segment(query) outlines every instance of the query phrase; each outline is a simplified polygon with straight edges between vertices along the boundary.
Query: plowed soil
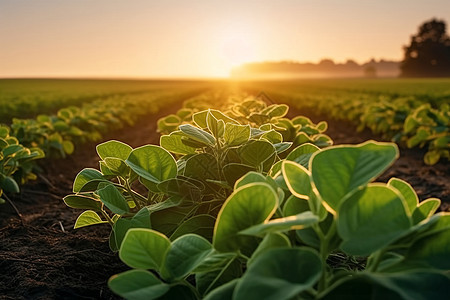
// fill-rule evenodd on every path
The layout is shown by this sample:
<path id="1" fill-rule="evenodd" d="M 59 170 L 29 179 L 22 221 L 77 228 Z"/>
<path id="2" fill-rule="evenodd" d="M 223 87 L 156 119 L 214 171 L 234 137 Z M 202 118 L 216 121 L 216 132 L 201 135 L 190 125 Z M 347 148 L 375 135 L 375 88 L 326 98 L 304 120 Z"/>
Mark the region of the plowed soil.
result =
<path id="1" fill-rule="evenodd" d="M 98 168 L 98 160 L 95 150 L 96 143 L 79 146 L 75 154 L 65 159 L 48 160 L 41 166 L 43 170 L 39 179 L 24 186 L 21 193 L 12 199 L 21 213 L 21 220 L 8 203 L 0 206 L 0 299 L 116 299 L 107 286 L 107 281 L 110 276 L 128 269 L 119 259 L 117 254 L 111 252 L 108 245 L 109 225 L 103 225 L 74 230 L 73 225 L 80 211 L 66 207 L 62 200 L 65 195 L 70 194 L 73 180 L 80 170 L 87 167 Z M 450 195 L 449 170 L 449 162 L 441 163 L 435 166 L 426 166 L 422 160 L 424 152 L 420 150 L 401 149 L 401 158 L 378 180 L 385 181 L 394 176 L 405 180 L 412 184 L 421 200 L 431 197 L 437 197 L 443 200 L 440 210 L 449 210 Z M 135 147 L 150 143 L 157 144 L 160 136 L 156 131 L 156 119 L 172 112 L 177 108 L 172 108 L 142 120 L 135 126 L 112 133 L 104 140 L 115 139 L 125 142 Z M 333 138 L 336 144 L 360 143 L 369 139 L 381 140 L 368 132 L 356 133 L 353 125 L 341 121 L 327 120 L 329 124 L 328 134 Z M 326 119 L 311 112 L 301 112 L 316 122 Z M 291 115 L 299 115 L 300 111 L 291 111 Z"/>

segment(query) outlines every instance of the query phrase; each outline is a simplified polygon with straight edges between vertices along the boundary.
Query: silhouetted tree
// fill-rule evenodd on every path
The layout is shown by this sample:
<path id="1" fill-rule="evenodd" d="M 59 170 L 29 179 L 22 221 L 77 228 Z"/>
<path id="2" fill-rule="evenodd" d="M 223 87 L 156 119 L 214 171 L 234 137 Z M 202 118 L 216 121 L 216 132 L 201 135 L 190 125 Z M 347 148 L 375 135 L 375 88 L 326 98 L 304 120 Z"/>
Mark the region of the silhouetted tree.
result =
<path id="1" fill-rule="evenodd" d="M 422 24 L 419 28 L 418 34 L 411 37 L 411 45 L 404 47 L 405 53 L 405 57 L 401 65 L 401 77 L 445 77 L 450 76 L 450 39 L 446 32 L 446 22 L 439 20 L 433 19 Z"/>

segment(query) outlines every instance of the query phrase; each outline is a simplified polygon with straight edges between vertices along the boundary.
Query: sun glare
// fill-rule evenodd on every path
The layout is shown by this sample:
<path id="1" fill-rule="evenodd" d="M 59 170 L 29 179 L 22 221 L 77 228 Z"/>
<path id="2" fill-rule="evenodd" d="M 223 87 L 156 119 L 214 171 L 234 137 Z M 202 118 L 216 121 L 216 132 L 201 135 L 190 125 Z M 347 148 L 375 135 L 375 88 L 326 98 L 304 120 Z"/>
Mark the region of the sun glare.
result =
<path id="1" fill-rule="evenodd" d="M 255 50 L 256 48 L 254 44 L 254 36 L 243 28 L 230 28 L 225 32 L 221 35 L 221 39 L 220 43 L 221 47 L 221 54 L 224 60 L 230 69 L 237 66 L 242 64 L 248 62 L 255 60 L 256 51 Z"/>

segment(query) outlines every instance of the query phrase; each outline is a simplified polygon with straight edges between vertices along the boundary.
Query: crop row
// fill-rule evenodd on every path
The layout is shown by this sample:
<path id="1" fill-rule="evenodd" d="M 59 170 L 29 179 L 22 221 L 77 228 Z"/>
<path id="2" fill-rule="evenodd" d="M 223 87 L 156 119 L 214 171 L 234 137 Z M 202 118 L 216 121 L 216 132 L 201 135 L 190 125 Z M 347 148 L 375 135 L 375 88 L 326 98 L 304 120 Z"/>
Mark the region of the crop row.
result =
<path id="1" fill-rule="evenodd" d="M 318 91 L 313 93 L 299 89 L 295 85 L 279 86 L 274 85 L 270 88 L 264 87 L 274 97 L 299 109 L 306 108 L 328 115 L 337 120 L 348 120 L 354 123 L 360 131 L 367 127 L 374 133 L 380 135 L 384 138 L 408 147 L 408 148 L 419 147 L 427 149 L 424 159 L 425 163 L 432 165 L 438 162 L 441 158 L 447 161 L 450 157 L 450 107 L 447 96 L 431 100 L 412 95 L 408 96 L 400 96 L 385 94 L 380 95 L 376 93 L 362 92 L 335 89 Z"/>
<path id="2" fill-rule="evenodd" d="M 147 145 L 135 149 L 119 141 L 108 141 L 97 146 L 101 170 L 87 168 L 80 171 L 73 184 L 73 194 L 63 198 L 68 207 L 84 210 L 75 222 L 75 228 L 106 223 L 111 226 L 110 246 L 132 270 L 112 276 L 108 286 L 117 294 L 128 299 L 358 299 L 374 297 L 392 299 L 444 299 L 449 292 L 450 280 L 445 271 L 450 268 L 450 213 L 435 213 L 441 200 L 432 198 L 421 202 L 409 184 L 393 177 L 387 184 L 371 182 L 390 166 L 399 155 L 396 144 L 370 141 L 355 146 L 331 146 L 331 140 L 314 145 L 314 136 L 325 136 L 326 123 L 313 124 L 305 117 L 285 118 L 289 106 L 282 104 L 267 105 L 259 99 L 246 98 L 223 106 L 222 111 L 214 109 L 196 110 L 192 101 L 177 113 L 158 122 L 160 131 L 168 133 L 161 137 L 159 145 Z"/>
<path id="3" fill-rule="evenodd" d="M 80 107 L 72 106 L 58 110 L 57 115 L 39 115 L 34 119 L 18 119 L 14 118 L 10 127 L 1 124 L 0 131 L 0 198 L 4 192 L 15 193 L 19 192 L 19 185 L 37 176 L 33 173 L 35 161 L 46 156 L 51 158 L 64 157 L 73 153 L 76 145 L 80 145 L 89 141 L 97 141 L 101 139 L 103 134 L 123 127 L 133 125 L 141 116 L 156 113 L 162 108 L 177 102 L 186 97 L 199 92 L 197 89 L 190 89 L 180 88 L 173 91 L 166 90 L 127 95 L 107 97 L 85 104 Z"/>
<path id="4" fill-rule="evenodd" d="M 70 106 L 79 106 L 85 103 L 95 101 L 102 98 L 106 98 L 114 96 L 128 96 L 132 94 L 146 94 L 160 90 L 184 87 L 202 86 L 202 83 L 183 82 L 124 80 L 88 80 L 48 79 L 0 79 L 0 120 L 4 123 L 10 123 L 13 117 L 26 118 L 32 118 L 39 114 L 55 113 L 59 109 Z"/>

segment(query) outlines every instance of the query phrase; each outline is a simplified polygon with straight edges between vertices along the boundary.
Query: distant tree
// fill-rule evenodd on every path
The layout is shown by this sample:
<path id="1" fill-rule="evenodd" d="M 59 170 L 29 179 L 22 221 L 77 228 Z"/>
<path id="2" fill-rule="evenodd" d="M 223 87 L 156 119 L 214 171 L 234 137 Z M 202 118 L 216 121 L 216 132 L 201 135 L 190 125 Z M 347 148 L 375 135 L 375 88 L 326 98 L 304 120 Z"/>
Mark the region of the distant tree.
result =
<path id="1" fill-rule="evenodd" d="M 404 47 L 405 53 L 405 57 L 401 64 L 401 77 L 445 77 L 450 76 L 450 39 L 446 32 L 446 22 L 439 20 L 433 19 L 422 24 L 419 28 L 419 32 L 411 37 L 411 44 Z"/>
<path id="2" fill-rule="evenodd" d="M 369 78 L 373 78 L 377 77 L 377 72 L 375 66 L 371 65 L 366 65 L 363 70 L 364 74 L 365 77 Z"/>

